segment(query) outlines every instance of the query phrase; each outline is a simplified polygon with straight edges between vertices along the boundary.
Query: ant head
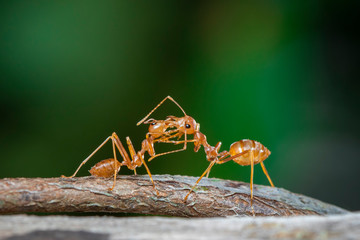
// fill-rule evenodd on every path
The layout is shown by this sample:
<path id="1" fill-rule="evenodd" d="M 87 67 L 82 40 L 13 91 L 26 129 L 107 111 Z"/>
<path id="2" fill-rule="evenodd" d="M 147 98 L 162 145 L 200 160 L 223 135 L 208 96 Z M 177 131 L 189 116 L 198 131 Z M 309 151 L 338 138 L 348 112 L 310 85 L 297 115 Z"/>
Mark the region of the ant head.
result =
<path id="1" fill-rule="evenodd" d="M 168 116 L 165 121 L 166 122 L 167 122 L 169 127 L 177 129 L 178 131 L 183 133 L 184 134 L 195 134 L 198 130 L 200 127 L 200 125 L 191 117 L 187 115 L 186 115 L 183 117 Z"/>
<path id="2" fill-rule="evenodd" d="M 182 123 L 180 127 L 183 132 L 187 134 L 193 134 L 197 132 L 199 130 L 200 126 L 193 118 L 187 115 L 182 118 L 183 119 Z"/>

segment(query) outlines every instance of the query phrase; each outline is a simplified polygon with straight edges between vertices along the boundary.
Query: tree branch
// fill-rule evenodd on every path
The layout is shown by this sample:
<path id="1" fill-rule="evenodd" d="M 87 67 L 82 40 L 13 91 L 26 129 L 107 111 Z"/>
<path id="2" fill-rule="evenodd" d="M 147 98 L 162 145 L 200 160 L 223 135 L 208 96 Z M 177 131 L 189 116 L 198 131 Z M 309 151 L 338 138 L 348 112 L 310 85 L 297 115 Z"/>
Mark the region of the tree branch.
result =
<path id="1" fill-rule="evenodd" d="M 211 178 L 204 178 L 185 203 L 183 199 L 198 178 L 183 176 L 159 175 L 153 176 L 157 188 L 161 194 L 157 196 L 147 175 L 138 176 L 120 176 L 112 193 L 107 190 L 112 184 L 112 179 L 107 179 L 91 177 L 84 177 L 68 179 L 58 178 L 10 178 L 0 179 L 0 214 L 11 213 L 40 212 L 89 212 L 136 213 L 174 216 L 197 217 L 240 216 L 252 216 L 252 210 L 250 206 L 249 183 Z M 254 185 L 254 198 L 253 205 L 256 216 L 322 215 L 347 213 L 347 211 L 335 206 L 301 195 L 292 193 L 280 188 L 272 188 L 268 186 Z"/>

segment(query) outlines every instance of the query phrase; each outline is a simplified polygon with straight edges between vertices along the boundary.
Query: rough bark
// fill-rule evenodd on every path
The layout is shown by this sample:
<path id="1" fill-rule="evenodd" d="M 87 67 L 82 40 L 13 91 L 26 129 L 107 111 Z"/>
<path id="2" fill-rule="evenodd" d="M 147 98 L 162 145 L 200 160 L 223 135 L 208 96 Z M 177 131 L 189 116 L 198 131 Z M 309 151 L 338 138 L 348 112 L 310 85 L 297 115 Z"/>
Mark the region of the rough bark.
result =
<path id="1" fill-rule="evenodd" d="M 112 185 L 112 179 L 108 179 L 89 177 L 83 177 L 70 179 L 56 178 L 8 178 L 0 180 L 0 214 L 13 213 L 40 212 L 94 212 L 133 213 L 193 217 L 244 216 L 252 216 L 253 212 L 250 206 L 249 187 L 248 183 L 210 178 L 204 178 L 185 203 L 183 199 L 198 178 L 182 176 L 158 175 L 153 176 L 160 195 L 156 195 L 148 176 L 141 176 L 123 176 L 119 177 L 114 191 L 107 191 Z M 295 194 L 283 189 L 266 186 L 254 185 L 254 196 L 253 207 L 256 216 L 320 215 L 345 213 L 348 211 L 299 194 Z"/>
<path id="2" fill-rule="evenodd" d="M 121 239 L 154 239 L 158 240 L 167 239 L 190 239 L 203 240 L 225 239 L 229 240 L 236 239 L 345 239 L 352 239 L 356 240 L 360 239 L 360 213 L 354 214 L 319 216 L 271 217 L 223 218 L 202 218 L 192 219 L 160 217 L 130 217 L 125 218 L 109 217 L 95 217 L 43 216 L 42 217 L 34 216 L 17 215 L 13 216 L 0 216 L 0 239 L 13 240 L 21 240 L 44 239 L 51 240 L 64 239 L 90 240 Z"/>

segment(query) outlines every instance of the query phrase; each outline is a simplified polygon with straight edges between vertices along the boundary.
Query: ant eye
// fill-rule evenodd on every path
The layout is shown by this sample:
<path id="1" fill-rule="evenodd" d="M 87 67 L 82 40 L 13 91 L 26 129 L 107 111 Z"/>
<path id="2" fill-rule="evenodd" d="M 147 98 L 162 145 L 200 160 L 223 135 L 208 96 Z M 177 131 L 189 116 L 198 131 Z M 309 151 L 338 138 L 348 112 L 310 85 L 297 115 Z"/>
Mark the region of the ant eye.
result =
<path id="1" fill-rule="evenodd" d="M 185 128 L 189 128 L 192 127 L 188 124 L 184 125 L 187 127 Z"/>
<path id="2" fill-rule="evenodd" d="M 155 125 L 156 123 L 157 122 L 152 122 L 151 125 Z"/>

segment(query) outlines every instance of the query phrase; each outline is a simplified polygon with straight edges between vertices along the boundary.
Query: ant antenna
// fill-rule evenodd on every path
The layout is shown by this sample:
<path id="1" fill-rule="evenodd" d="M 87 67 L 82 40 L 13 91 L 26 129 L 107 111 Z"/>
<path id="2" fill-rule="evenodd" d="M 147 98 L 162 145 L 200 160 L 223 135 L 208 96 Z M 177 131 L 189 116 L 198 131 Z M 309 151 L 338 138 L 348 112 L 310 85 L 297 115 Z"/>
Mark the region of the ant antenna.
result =
<path id="1" fill-rule="evenodd" d="M 164 102 L 168 99 L 174 102 L 181 110 L 184 114 L 186 117 L 186 114 L 184 110 L 182 108 L 171 96 L 168 96 L 162 100 L 152 111 L 141 120 L 137 123 L 137 126 L 143 123 L 157 108 Z"/>

